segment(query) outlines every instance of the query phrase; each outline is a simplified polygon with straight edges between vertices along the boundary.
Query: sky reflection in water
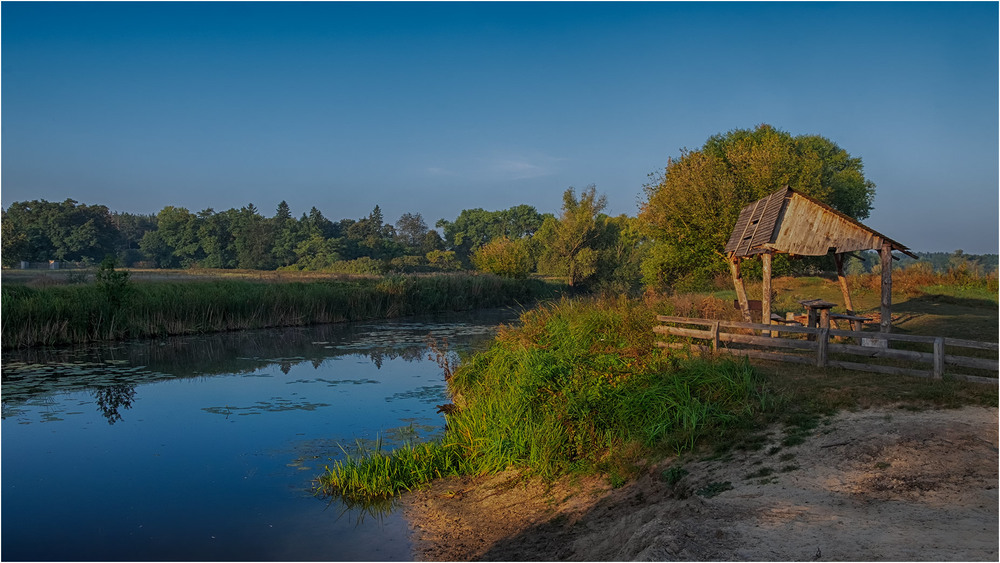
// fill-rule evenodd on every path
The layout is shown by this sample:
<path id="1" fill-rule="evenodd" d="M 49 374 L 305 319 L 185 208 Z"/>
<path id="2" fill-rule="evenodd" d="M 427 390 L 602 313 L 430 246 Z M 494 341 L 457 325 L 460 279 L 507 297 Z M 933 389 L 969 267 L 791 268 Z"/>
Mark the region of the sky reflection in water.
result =
<path id="1" fill-rule="evenodd" d="M 160 339 L 95 348 L 3 354 L 2 488 L 2 559 L 7 560 L 405 560 L 411 558 L 405 523 L 399 513 L 367 518 L 365 511 L 313 496 L 311 482 L 346 447 L 381 436 L 389 444 L 432 438 L 442 432 L 443 420 L 434 406 L 448 401 L 441 368 L 428 358 L 427 337 L 447 341 L 452 354 L 486 344 L 498 323 L 514 320 L 509 310 L 475 314 Z"/>

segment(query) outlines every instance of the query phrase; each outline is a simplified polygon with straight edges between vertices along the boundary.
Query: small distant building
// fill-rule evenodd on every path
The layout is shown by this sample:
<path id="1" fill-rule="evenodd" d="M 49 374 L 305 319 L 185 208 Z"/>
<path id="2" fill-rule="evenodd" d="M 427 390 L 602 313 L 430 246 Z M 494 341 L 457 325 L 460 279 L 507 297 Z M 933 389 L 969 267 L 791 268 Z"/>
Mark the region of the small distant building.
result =
<path id="1" fill-rule="evenodd" d="M 882 316 L 880 330 L 888 333 L 890 329 L 891 279 L 891 251 L 896 250 L 916 258 L 907 247 L 821 202 L 786 187 L 746 206 L 741 212 L 725 249 L 744 316 L 749 322 L 749 308 L 739 266 L 743 259 L 760 255 L 764 263 L 764 289 L 762 303 L 762 319 L 765 324 L 770 324 L 770 298 L 771 258 L 774 253 L 804 256 L 822 256 L 833 252 L 848 314 L 854 313 L 843 270 L 843 254 L 856 251 L 879 250 L 882 261 Z"/>

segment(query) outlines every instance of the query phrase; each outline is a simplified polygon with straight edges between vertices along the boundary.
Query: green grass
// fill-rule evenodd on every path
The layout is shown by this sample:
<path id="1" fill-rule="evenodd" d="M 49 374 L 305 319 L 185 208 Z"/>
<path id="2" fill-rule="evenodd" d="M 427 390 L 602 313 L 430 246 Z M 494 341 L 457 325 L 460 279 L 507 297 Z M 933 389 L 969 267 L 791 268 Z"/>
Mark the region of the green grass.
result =
<path id="1" fill-rule="evenodd" d="M 704 446 L 715 451 L 709 458 L 725 460 L 736 449 L 763 449 L 768 437 L 760 432 L 767 423 L 783 423 L 786 430 L 781 446 L 771 446 L 768 456 L 807 441 L 839 410 L 889 406 L 908 409 L 949 408 L 971 405 L 997 406 L 996 386 L 950 380 L 936 380 L 765 362 L 750 363 L 724 358 L 689 358 L 655 348 L 652 330 L 654 313 L 682 314 L 699 311 L 729 315 L 726 300 L 714 295 L 683 295 L 665 300 L 648 299 L 644 302 L 568 301 L 540 307 L 523 314 L 521 327 L 503 329 L 490 349 L 467 360 L 452 378 L 451 389 L 462 410 L 448 417 L 448 430 L 443 441 L 430 446 L 448 459 L 447 469 L 462 474 L 492 473 L 515 467 L 547 478 L 575 471 L 604 472 L 615 485 L 638 472 L 641 460 L 656 460 Z M 996 341 L 998 312 L 995 299 L 961 294 L 980 289 L 932 293 L 933 287 L 910 288 L 895 296 L 899 331 Z M 839 302 L 840 291 L 835 281 L 822 278 L 785 279 L 778 287 L 787 303 L 818 297 Z M 773 478 L 772 473 L 795 471 L 794 454 L 783 453 L 777 458 L 783 465 L 746 478 Z M 878 307 L 878 297 L 862 291 L 855 300 L 857 308 Z M 381 498 L 416 486 L 418 481 L 406 481 L 404 486 L 379 488 Z M 695 493 L 711 497 L 732 485 L 717 482 Z M 324 482 L 326 492 L 348 494 L 335 477 Z M 680 479 L 679 471 L 661 476 L 667 481 Z M 412 456 L 403 452 L 400 464 L 408 465 Z M 364 458 L 345 463 L 365 465 Z"/>
<path id="2" fill-rule="evenodd" d="M 67 344 L 120 339 L 397 317 L 422 313 L 465 310 L 525 303 L 556 293 L 553 285 L 536 280 L 512 280 L 486 275 L 440 275 L 283 282 L 265 282 L 239 279 L 130 283 L 119 305 L 97 284 L 55 285 L 38 288 L 15 284 L 2 286 L 2 344 L 4 348 Z"/>
<path id="3" fill-rule="evenodd" d="M 453 375 L 450 384 L 461 410 L 448 416 L 448 429 L 442 442 L 425 446 L 425 458 L 414 457 L 409 448 L 388 454 L 355 456 L 333 465 L 320 480 L 325 491 L 351 498 L 358 494 L 381 498 L 412 487 L 423 477 L 430 478 L 450 470 L 469 475 L 495 473 L 514 467 L 548 478 L 576 471 L 605 473 L 620 483 L 639 472 L 640 460 L 692 449 L 700 439 L 725 433 L 731 426 L 746 425 L 773 403 L 757 373 L 746 361 L 682 359 L 661 352 L 653 343 L 653 315 L 646 307 L 631 302 L 563 301 L 524 313 L 520 327 L 502 329 L 490 349 L 468 359 Z M 428 467 L 413 467 L 426 462 Z"/>
<path id="4" fill-rule="evenodd" d="M 380 449 L 351 456 L 334 464 L 333 468 L 326 466 L 326 473 L 319 477 L 320 488 L 336 489 L 340 496 L 349 501 L 365 503 L 390 498 L 402 491 L 408 491 L 419 485 L 441 477 L 459 474 L 461 470 L 461 459 L 453 448 L 443 446 L 438 442 L 419 444 L 405 444 L 389 453 L 384 453 Z"/>

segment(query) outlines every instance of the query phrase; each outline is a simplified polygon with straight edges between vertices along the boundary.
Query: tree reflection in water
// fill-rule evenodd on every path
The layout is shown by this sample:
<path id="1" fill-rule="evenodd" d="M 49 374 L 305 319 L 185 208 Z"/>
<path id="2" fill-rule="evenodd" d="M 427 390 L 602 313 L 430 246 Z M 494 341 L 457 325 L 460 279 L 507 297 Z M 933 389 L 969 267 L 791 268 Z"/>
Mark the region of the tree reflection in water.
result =
<path id="1" fill-rule="evenodd" d="M 102 414 L 108 421 L 109 425 L 113 425 L 118 421 L 123 420 L 119 409 L 126 410 L 131 408 L 136 393 L 134 385 L 124 384 L 119 384 L 115 385 L 94 388 L 92 392 L 97 402 L 98 408 Z"/>

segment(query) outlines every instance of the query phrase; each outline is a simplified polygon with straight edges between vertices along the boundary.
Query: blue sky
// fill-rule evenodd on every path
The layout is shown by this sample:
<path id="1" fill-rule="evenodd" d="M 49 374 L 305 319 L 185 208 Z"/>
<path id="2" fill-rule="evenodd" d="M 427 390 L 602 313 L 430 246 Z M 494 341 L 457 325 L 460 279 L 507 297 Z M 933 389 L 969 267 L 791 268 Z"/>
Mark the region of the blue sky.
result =
<path id="1" fill-rule="evenodd" d="M 253 203 L 268 216 L 285 199 L 297 216 L 315 206 L 332 219 L 365 217 L 377 203 L 392 223 L 404 212 L 420 212 L 430 224 L 469 208 L 501 209 L 527 202 L 543 212 L 558 212 L 563 190 L 593 184 L 608 197 L 610 213 L 636 214 L 646 178 L 684 148 L 697 149 L 713 134 L 767 123 L 793 134 L 820 134 L 864 161 L 866 176 L 877 184 L 875 208 L 867 224 L 918 251 L 998 252 L 998 3 L 199 3 L 9 3 L 0 4 L 2 55 L 2 202 L 70 199 L 129 212 L 154 213 L 166 205 L 221 210 Z"/>

